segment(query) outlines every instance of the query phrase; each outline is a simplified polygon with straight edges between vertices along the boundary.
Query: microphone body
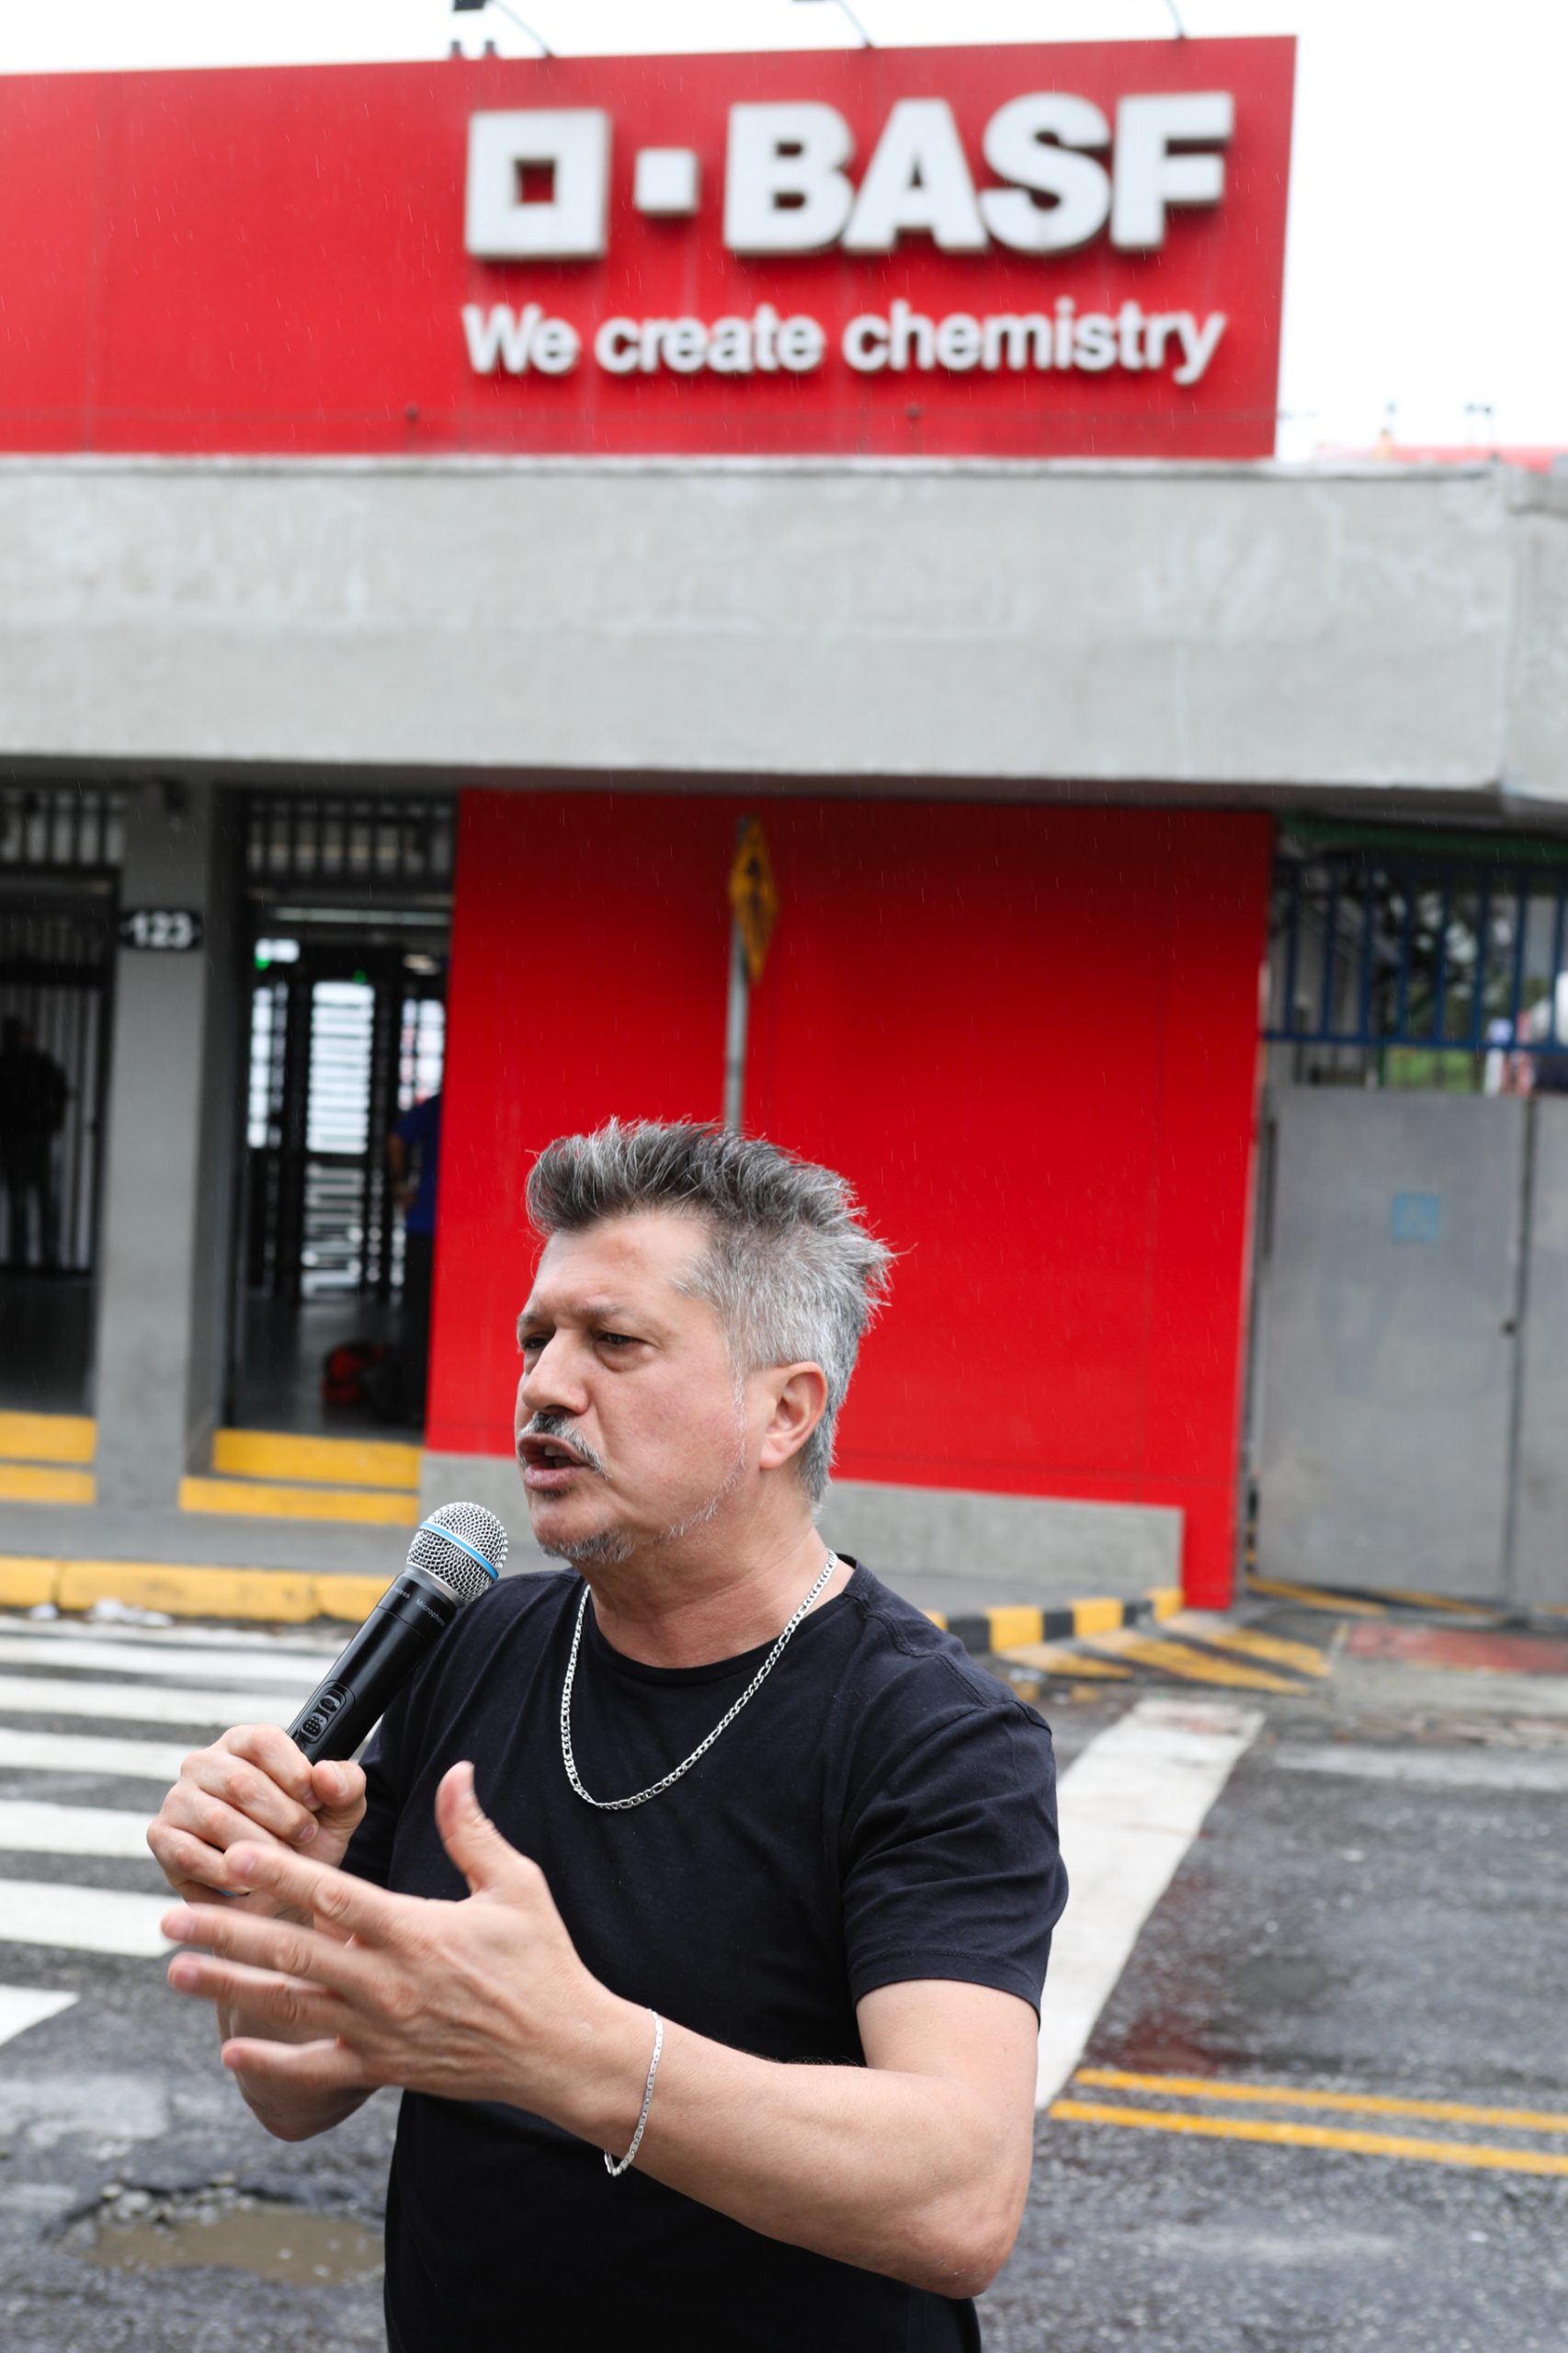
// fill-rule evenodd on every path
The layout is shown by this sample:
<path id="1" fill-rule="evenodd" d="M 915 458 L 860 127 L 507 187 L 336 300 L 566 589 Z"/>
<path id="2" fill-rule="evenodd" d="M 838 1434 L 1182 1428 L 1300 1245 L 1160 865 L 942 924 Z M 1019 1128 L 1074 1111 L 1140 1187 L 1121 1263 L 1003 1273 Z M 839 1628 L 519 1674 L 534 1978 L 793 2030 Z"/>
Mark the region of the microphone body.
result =
<path id="1" fill-rule="evenodd" d="M 506 1531 L 494 1516 L 475 1505 L 449 1504 L 421 1525 L 411 1546 L 408 1565 L 386 1590 L 287 1730 L 310 1762 L 347 1757 L 360 1745 L 404 1682 L 436 1643 L 462 1606 L 494 1582 L 508 1549 Z"/>
<path id="2" fill-rule="evenodd" d="M 403 1682 L 457 1614 L 460 1600 L 427 1572 L 406 1568 L 384 1593 L 288 1730 L 290 1735 L 311 1762 L 349 1756 L 369 1733 Z"/>

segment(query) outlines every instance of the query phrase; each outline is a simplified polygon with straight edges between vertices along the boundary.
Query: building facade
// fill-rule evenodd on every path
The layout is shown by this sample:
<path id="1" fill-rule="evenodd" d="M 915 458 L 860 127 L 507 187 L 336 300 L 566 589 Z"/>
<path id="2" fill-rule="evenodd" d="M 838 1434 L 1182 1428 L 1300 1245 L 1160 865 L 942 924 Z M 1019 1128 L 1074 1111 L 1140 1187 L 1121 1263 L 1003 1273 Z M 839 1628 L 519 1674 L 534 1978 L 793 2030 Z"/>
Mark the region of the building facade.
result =
<path id="1" fill-rule="evenodd" d="M 746 992 L 743 1124 L 846 1171 L 902 1262 L 846 1411 L 826 1533 L 886 1566 L 1226 1599 L 1254 1502 L 1273 1574 L 1568 1599 L 1552 1418 L 1568 1388 L 1550 1302 L 1568 1282 L 1568 1164 L 1554 1092 L 1568 781 L 1568 488 L 1498 467 L 1271 464 L 1281 240 L 1290 44 L 705 61 L 684 142 L 651 69 L 481 65 L 0 87 L 57 175 L 50 369 L 14 400 L 0 482 L 0 1002 L 69 1082 L 51 1154 L 52 1245 L 37 1200 L 8 1211 L 0 1544 L 14 1552 L 155 1546 L 177 1522 L 267 1558 L 267 1528 L 392 1523 L 462 1491 L 520 1520 L 509 1438 L 517 1315 L 532 1262 L 520 1197 L 533 1151 L 609 1115 L 721 1118 L 736 1047 L 731 870 L 742 824 L 759 819 L 778 898 L 764 968 Z M 143 223 L 159 193 L 221 168 L 224 124 L 334 158 L 312 231 L 286 178 L 273 239 L 239 284 L 164 247 L 81 263 L 98 306 L 81 321 L 68 136 L 97 106 L 108 192 Z M 419 1450 L 320 1383 L 329 1348 L 393 1336 L 405 1249 L 381 1146 L 403 1111 L 438 1086 L 443 1111 L 429 1401 Z M 392 196 L 334 135 L 351 100 L 411 162 Z M 829 192 L 811 248 L 766 247 Z M 1393 1552 L 1384 1516 L 1408 1488 L 1426 1498 Z"/>

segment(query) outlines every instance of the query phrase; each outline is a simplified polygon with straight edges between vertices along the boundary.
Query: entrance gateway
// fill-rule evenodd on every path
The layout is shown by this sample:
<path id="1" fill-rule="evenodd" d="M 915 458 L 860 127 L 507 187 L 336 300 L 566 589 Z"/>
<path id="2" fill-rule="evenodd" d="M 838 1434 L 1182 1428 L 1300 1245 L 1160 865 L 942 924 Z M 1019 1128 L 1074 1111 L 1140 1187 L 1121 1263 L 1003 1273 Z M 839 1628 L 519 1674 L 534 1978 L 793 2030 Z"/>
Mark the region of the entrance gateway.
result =
<path id="1" fill-rule="evenodd" d="M 454 796 L 295 791 L 245 796 L 239 833 L 245 916 L 237 948 L 247 962 L 245 1140 L 236 1214 L 236 1281 L 225 1404 L 228 1424 L 285 1431 L 360 1431 L 372 1423 L 368 1401 L 332 1404 L 324 1397 L 323 1361 L 333 1348 L 355 1343 L 396 1353 L 404 1269 L 404 1230 L 386 1147 L 401 1117 L 441 1089 L 456 815 Z M 383 1384 L 385 1411 L 396 1418 L 399 1402 Z"/>
<path id="2" fill-rule="evenodd" d="M 1252 1440 L 1260 1573 L 1268 1579 L 1435 1593 L 1530 1607 L 1568 1602 L 1568 845 L 1477 840 L 1424 849 L 1419 835 L 1335 827 L 1324 839 L 1301 830 L 1286 841 L 1275 901 Z"/>

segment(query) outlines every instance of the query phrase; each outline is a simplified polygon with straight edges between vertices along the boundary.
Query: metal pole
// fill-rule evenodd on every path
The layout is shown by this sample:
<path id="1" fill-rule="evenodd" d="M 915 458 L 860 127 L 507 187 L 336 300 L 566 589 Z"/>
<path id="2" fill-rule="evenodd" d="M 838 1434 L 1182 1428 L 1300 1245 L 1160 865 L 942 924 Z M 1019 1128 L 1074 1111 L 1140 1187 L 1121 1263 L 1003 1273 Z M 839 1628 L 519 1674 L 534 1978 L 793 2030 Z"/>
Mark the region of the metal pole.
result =
<path id="1" fill-rule="evenodd" d="M 723 1097 L 723 1126 L 736 1133 L 742 1132 L 743 1123 L 750 988 L 750 982 L 744 946 L 738 922 L 732 922 Z"/>

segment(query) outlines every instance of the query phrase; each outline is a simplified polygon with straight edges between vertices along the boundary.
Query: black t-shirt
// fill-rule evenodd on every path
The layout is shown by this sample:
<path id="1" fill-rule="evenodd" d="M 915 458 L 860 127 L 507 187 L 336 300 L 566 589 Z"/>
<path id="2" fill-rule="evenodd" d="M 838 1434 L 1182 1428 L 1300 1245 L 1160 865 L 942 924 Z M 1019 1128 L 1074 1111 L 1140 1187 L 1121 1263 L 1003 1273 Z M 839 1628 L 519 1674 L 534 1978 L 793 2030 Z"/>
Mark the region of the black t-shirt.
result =
<path id="1" fill-rule="evenodd" d="M 777 2061 L 863 2064 L 854 2005 L 875 1986 L 917 1979 L 958 1980 L 1006 1990 L 1038 2007 L 1052 1928 L 1066 1896 L 1056 1841 L 1051 1738 L 1041 1721 L 918 1612 L 858 1566 L 845 1593 L 809 1616 L 751 1703 L 682 1780 L 643 1806 L 618 1814 L 589 1808 L 570 1789 L 560 1751 L 559 1704 L 581 1584 L 573 1572 L 511 1578 L 464 1609 L 386 1718 L 367 1759 L 370 1799 L 346 1867 L 398 1892 L 458 1900 L 468 1890 L 442 1847 L 432 1813 L 437 1783 L 453 1761 L 473 1759 L 479 1801 L 508 1842 L 539 1862 L 583 1961 L 609 1988 L 722 2043 Z M 787 2353 L 952 2353 L 980 2344 L 973 2308 L 764 2236 L 633 2170 L 610 2179 L 596 2147 L 516 2107 L 408 2094 L 402 2102 L 388 2205 L 386 2309 L 392 2343 L 403 2353 L 543 2353 L 654 2344 Z M 578 1774 L 595 1798 L 631 1795 L 676 1766 L 711 1730 L 760 1665 L 767 1648 L 699 1669 L 662 1670 L 623 1657 L 601 1637 L 589 1605 L 574 1693 L 573 1731 Z"/>

